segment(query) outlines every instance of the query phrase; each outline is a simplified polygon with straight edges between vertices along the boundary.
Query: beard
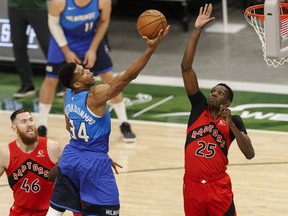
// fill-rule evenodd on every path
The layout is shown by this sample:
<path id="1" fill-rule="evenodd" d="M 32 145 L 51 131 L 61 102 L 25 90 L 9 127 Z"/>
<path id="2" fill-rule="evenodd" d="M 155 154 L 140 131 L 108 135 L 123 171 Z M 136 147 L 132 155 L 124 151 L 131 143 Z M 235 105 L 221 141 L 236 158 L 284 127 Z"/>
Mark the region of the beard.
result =
<path id="1" fill-rule="evenodd" d="M 37 140 L 38 136 L 37 131 L 35 125 L 33 128 L 34 135 L 33 136 L 29 134 L 28 136 L 27 133 L 28 132 L 23 132 L 18 129 L 18 134 L 20 138 L 25 145 L 31 145 L 35 144 L 35 143 Z M 29 129 L 31 129 L 30 127 Z"/>
<path id="2" fill-rule="evenodd" d="M 208 105 L 210 109 L 215 110 L 216 110 L 220 108 L 218 104 L 217 105 L 217 101 L 213 100 L 208 100 Z"/>

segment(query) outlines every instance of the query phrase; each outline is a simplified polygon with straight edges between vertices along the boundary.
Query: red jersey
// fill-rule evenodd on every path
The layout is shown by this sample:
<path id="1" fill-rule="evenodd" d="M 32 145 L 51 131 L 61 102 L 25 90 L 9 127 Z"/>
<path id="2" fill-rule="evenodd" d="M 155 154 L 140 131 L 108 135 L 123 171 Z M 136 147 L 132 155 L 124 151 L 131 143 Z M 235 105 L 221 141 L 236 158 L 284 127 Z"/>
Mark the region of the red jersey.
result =
<path id="1" fill-rule="evenodd" d="M 195 178 L 203 179 L 212 178 L 222 175 L 226 171 L 228 162 L 228 150 L 235 137 L 226 123 L 225 120 L 220 117 L 215 120 L 212 119 L 209 111 L 206 98 L 201 92 L 199 92 L 189 97 L 192 107 L 191 113 L 189 119 L 186 136 L 185 153 L 185 174 Z M 240 116 L 232 116 L 232 120 L 240 131 L 247 132 Z"/>
<path id="2" fill-rule="evenodd" d="M 53 189 L 53 182 L 48 181 L 48 175 L 50 170 L 55 164 L 50 160 L 47 149 L 47 138 L 42 137 L 38 137 L 38 144 L 36 148 L 30 153 L 25 153 L 19 149 L 15 141 L 9 143 L 10 157 L 10 162 L 8 168 L 6 172 L 10 186 L 13 191 L 14 203 L 11 209 L 11 213 L 13 216 L 13 209 L 21 209 L 26 210 L 32 212 L 40 212 L 32 215 L 42 215 L 44 211 L 48 210 Z"/>

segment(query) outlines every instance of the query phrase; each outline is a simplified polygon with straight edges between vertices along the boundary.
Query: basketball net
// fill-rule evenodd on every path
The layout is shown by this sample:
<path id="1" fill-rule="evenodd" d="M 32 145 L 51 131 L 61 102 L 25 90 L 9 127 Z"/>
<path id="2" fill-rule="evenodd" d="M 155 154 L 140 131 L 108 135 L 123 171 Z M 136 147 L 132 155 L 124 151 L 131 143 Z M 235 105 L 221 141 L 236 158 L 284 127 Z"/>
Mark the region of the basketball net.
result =
<path id="1" fill-rule="evenodd" d="M 287 62 L 288 62 L 288 55 L 287 57 L 277 58 L 271 58 L 267 57 L 266 52 L 266 44 L 265 27 L 264 6 L 264 4 L 259 4 L 261 5 L 256 5 L 249 7 L 245 10 L 244 16 L 249 24 L 253 27 L 259 38 L 261 42 L 262 46 L 263 56 L 268 66 L 274 66 L 275 68 L 280 65 L 282 65 Z M 280 34 L 282 39 L 287 38 L 288 36 L 288 19 L 287 17 L 280 20 Z M 283 4 L 280 3 L 280 14 L 283 15 Z M 287 4 L 285 6 L 287 9 Z"/>

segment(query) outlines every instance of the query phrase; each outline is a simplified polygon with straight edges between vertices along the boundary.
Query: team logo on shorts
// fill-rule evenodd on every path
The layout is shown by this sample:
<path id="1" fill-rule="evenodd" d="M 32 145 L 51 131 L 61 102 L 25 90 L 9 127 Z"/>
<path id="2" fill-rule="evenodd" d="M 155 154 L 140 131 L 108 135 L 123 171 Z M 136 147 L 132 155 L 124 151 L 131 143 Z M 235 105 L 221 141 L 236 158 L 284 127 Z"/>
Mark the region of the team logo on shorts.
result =
<path id="1" fill-rule="evenodd" d="M 53 71 L 53 67 L 48 65 L 46 67 L 46 72 L 52 73 Z"/>

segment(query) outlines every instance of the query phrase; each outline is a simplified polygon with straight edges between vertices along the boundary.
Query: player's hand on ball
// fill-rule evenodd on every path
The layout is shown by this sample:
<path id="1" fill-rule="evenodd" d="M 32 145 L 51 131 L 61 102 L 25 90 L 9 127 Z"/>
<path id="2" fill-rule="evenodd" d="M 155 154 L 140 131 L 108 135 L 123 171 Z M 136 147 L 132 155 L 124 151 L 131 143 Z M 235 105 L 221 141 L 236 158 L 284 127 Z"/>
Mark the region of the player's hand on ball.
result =
<path id="1" fill-rule="evenodd" d="M 169 32 L 170 25 L 168 25 L 165 30 L 161 29 L 158 33 L 157 37 L 153 39 L 149 39 L 147 36 L 143 36 L 143 39 L 146 40 L 146 44 L 147 43 L 149 47 L 153 47 L 156 48 L 162 40 L 166 37 Z"/>
<path id="2" fill-rule="evenodd" d="M 141 36 L 146 36 L 150 39 L 155 39 L 157 36 L 160 30 L 162 29 L 164 30 L 167 26 L 167 20 L 163 13 L 160 12 L 160 11 L 153 9 L 149 9 L 140 14 L 137 20 L 136 26 L 138 31 Z"/>

